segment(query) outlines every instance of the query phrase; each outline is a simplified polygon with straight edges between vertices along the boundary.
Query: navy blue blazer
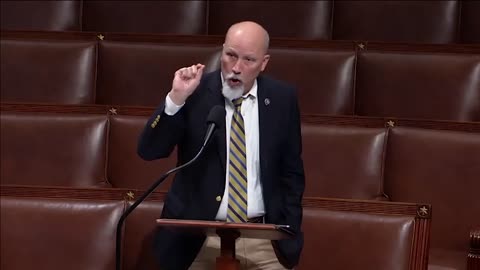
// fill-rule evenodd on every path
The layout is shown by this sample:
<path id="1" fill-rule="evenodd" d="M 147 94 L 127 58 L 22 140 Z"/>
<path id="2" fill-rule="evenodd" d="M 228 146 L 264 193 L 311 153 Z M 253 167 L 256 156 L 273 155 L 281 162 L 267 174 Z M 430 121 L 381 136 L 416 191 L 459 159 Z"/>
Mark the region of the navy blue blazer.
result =
<path id="1" fill-rule="evenodd" d="M 260 163 L 261 180 L 266 214 L 265 223 L 290 225 L 296 234 L 294 239 L 271 241 L 280 261 L 287 269 L 297 265 L 303 245 L 303 235 L 301 231 L 302 213 L 301 203 L 304 190 L 304 171 L 301 156 L 302 151 L 299 109 L 295 89 L 291 86 L 262 75 L 257 78 L 258 92 Z M 220 70 L 203 75 L 199 85 L 180 110 L 175 115 L 170 116 L 164 113 L 164 102 L 159 106 L 148 121 L 139 139 L 138 153 L 145 161 L 168 157 L 177 145 L 178 164 L 184 164 L 194 157 L 202 145 L 207 128 L 206 119 L 211 108 L 216 105 L 225 106 L 224 98 L 221 92 L 222 88 Z M 189 167 L 178 172 L 166 197 L 161 217 L 179 219 L 214 220 L 220 205 L 217 196 L 223 196 L 225 188 L 226 162 L 226 142 L 225 123 L 221 124 L 199 159 Z M 206 237 L 158 227 L 154 242 L 156 255 L 161 269 L 173 270 L 186 269 L 191 265 L 203 244 Z"/>

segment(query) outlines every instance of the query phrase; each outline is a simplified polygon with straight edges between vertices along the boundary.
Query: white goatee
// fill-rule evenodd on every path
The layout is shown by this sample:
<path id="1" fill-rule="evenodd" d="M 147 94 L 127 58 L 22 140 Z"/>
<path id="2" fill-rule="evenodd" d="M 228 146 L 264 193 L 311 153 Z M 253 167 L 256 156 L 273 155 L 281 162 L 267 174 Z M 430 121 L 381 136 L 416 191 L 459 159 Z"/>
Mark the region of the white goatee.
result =
<path id="1" fill-rule="evenodd" d="M 225 98 L 231 101 L 235 99 L 240 98 L 243 94 L 245 89 L 242 83 L 240 86 L 234 88 L 230 87 L 230 86 L 227 81 L 230 79 L 234 78 L 240 80 L 240 78 L 232 73 L 228 74 L 227 73 L 222 83 L 222 93 Z"/>

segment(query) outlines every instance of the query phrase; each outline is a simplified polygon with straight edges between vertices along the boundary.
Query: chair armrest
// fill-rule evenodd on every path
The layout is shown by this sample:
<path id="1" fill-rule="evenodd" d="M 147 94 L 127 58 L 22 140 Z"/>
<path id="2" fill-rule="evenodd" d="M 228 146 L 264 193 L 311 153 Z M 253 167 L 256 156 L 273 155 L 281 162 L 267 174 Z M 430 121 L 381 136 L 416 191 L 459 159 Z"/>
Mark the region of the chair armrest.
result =
<path id="1" fill-rule="evenodd" d="M 475 227 L 477 228 L 473 228 L 470 232 L 470 248 L 469 253 L 467 259 L 467 270 L 480 270 L 480 227 Z"/>

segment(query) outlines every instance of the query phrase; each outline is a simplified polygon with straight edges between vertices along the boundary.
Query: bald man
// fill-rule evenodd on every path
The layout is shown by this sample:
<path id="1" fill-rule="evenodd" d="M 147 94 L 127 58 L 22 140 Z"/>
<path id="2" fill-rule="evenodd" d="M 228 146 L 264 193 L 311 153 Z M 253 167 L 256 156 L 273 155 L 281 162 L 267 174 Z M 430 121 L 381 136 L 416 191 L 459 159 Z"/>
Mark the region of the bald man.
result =
<path id="1" fill-rule="evenodd" d="M 268 54 L 269 36 L 266 30 L 257 23 L 247 21 L 232 25 L 226 35 L 221 57 L 221 69 L 204 75 L 204 65 L 198 64 L 182 68 L 175 72 L 171 90 L 147 122 L 139 140 L 138 153 L 145 161 L 168 157 L 177 145 L 178 164 L 184 164 L 194 157 L 202 145 L 207 128 L 205 121 L 211 108 L 219 104 L 226 109 L 225 120 L 218 129 L 199 160 L 177 174 L 166 197 L 161 217 L 177 219 L 213 220 L 233 222 L 267 223 L 289 225 L 295 234 L 295 238 L 276 241 L 253 239 L 238 239 L 236 255 L 241 264 L 241 269 L 290 269 L 297 265 L 303 245 L 303 235 L 301 231 L 302 213 L 301 203 L 304 190 L 304 172 L 303 168 L 299 110 L 295 87 L 260 74 L 266 67 L 270 58 Z M 160 269 L 215 269 L 215 259 L 219 254 L 220 246 L 219 237 L 208 237 L 160 228 L 156 232 L 154 242 Z"/>

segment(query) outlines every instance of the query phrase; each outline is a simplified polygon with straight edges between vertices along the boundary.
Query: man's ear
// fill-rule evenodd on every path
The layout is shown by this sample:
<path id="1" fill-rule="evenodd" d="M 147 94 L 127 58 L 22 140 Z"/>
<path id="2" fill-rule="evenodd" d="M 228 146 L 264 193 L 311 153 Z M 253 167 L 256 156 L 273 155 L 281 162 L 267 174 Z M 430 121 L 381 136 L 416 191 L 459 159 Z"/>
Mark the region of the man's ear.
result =
<path id="1" fill-rule="evenodd" d="M 270 55 L 266 54 L 263 58 L 261 70 L 263 72 L 267 65 L 269 61 L 270 57 Z"/>

